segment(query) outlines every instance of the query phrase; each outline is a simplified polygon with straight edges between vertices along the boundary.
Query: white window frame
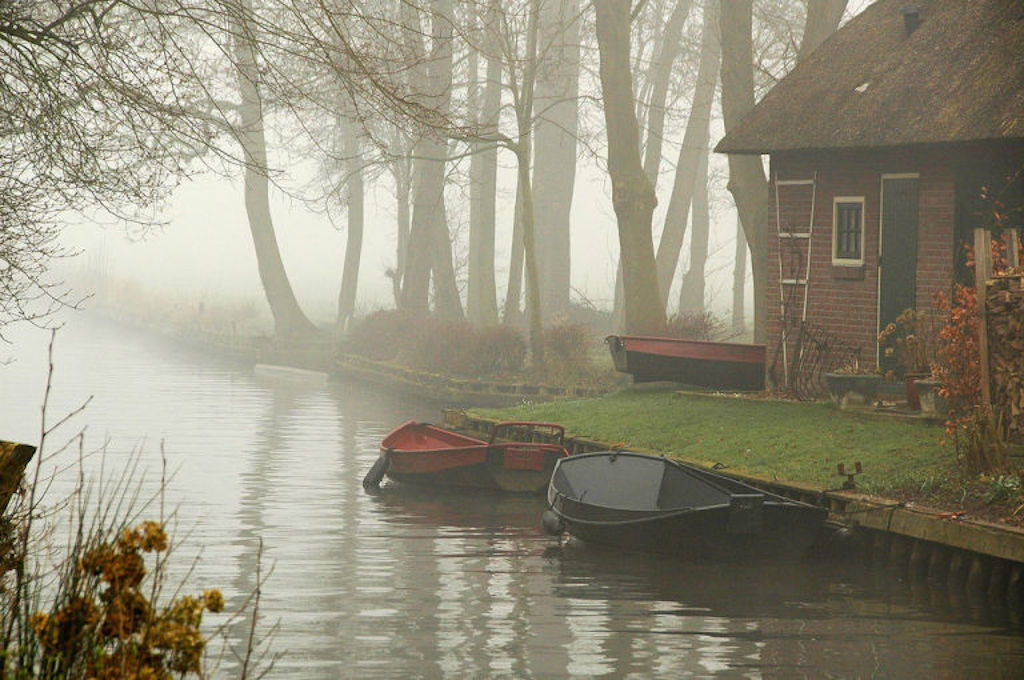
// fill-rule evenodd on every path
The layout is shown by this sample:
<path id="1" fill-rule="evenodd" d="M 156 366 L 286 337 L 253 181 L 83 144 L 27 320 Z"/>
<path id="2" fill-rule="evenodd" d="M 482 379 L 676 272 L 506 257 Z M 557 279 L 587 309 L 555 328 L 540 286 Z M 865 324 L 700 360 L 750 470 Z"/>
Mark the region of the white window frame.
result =
<path id="1" fill-rule="evenodd" d="M 865 245 L 865 196 L 835 196 L 833 200 L 832 245 L 831 251 L 832 257 L 832 265 L 837 266 L 860 266 L 864 265 Z M 856 259 L 850 258 L 841 258 L 837 257 L 838 243 L 838 214 L 839 204 L 856 203 L 860 205 L 860 257 Z"/>

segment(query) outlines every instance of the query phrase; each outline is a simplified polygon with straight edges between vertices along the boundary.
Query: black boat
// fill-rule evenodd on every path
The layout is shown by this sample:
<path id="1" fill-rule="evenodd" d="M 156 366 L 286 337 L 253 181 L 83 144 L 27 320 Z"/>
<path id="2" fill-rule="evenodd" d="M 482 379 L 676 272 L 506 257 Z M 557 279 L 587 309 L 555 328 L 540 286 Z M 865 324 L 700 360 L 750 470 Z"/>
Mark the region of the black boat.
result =
<path id="1" fill-rule="evenodd" d="M 601 451 L 562 458 L 556 463 L 548 489 L 548 509 L 543 516 L 544 529 L 553 534 L 567 533 L 584 541 L 646 551 L 675 553 L 696 559 L 746 560 L 751 559 L 796 559 L 803 555 L 816 538 L 828 513 L 824 508 L 782 497 L 707 470 L 661 457 L 625 451 Z"/>

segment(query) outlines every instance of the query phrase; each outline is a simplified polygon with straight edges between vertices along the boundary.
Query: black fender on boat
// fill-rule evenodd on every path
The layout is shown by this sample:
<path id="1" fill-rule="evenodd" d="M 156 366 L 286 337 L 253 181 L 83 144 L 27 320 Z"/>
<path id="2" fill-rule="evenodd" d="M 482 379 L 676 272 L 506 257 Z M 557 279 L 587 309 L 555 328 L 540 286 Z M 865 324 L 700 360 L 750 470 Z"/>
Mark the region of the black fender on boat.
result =
<path id="1" fill-rule="evenodd" d="M 559 516 L 552 509 L 547 509 L 542 513 L 541 522 L 542 526 L 545 532 L 553 536 L 560 536 L 565 530 L 564 524 Z"/>
<path id="2" fill-rule="evenodd" d="M 384 450 L 364 477 L 362 483 L 364 489 L 377 489 L 382 481 L 389 466 L 390 460 L 390 450 Z"/>

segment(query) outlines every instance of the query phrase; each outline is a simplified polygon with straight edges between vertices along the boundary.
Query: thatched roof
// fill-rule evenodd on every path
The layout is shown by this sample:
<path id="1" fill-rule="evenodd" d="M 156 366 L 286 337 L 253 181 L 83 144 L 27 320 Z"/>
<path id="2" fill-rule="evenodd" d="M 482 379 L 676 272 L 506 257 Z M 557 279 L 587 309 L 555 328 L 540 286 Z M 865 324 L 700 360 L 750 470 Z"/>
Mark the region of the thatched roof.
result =
<path id="1" fill-rule="evenodd" d="M 910 0 L 879 0 L 839 30 L 765 95 L 750 113 L 717 145 L 716 151 L 730 153 L 766 153 L 775 151 L 872 147 L 1024 138 L 1024 0 L 915 0 L 920 10 L 920 26 L 908 37 L 901 9 L 911 4 Z"/>

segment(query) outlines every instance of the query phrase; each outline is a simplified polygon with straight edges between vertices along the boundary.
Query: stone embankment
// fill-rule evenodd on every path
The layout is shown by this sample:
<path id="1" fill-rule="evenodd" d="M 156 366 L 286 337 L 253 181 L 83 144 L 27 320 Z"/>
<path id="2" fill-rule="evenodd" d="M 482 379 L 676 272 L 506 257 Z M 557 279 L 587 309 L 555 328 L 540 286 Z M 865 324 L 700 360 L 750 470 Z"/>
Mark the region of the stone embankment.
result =
<path id="1" fill-rule="evenodd" d="M 468 407 L 499 407 L 517 404 L 527 401 L 544 401 L 561 398 L 588 398 L 600 395 L 604 390 L 581 386 L 565 386 L 451 377 L 412 369 L 391 363 L 373 361 L 353 355 L 338 355 L 331 366 L 332 373 L 348 379 L 357 380 L 425 399 L 450 404 L 459 404 Z"/>

